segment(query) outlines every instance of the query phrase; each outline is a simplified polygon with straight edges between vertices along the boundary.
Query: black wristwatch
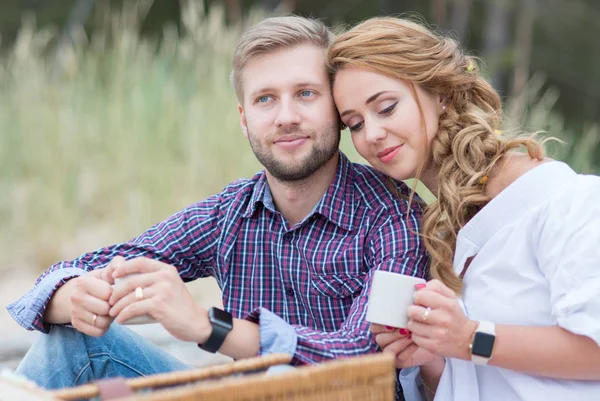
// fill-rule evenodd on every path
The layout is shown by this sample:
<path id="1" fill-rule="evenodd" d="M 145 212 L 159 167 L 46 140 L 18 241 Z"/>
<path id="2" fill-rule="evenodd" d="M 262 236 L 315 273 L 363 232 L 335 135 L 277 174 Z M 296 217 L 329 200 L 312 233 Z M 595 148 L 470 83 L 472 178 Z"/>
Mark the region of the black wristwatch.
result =
<path id="1" fill-rule="evenodd" d="M 470 346 L 471 354 L 471 359 L 473 363 L 481 365 L 486 365 L 492 357 L 496 335 L 495 337 L 495 324 L 487 321 L 480 321 L 478 327 L 475 332 Z"/>
<path id="2" fill-rule="evenodd" d="M 233 319 L 231 314 L 218 308 L 212 307 L 208 311 L 210 321 L 212 326 L 212 331 L 207 341 L 203 344 L 198 344 L 198 347 L 208 352 L 214 353 L 218 351 L 224 342 L 226 337 L 233 327 Z"/>

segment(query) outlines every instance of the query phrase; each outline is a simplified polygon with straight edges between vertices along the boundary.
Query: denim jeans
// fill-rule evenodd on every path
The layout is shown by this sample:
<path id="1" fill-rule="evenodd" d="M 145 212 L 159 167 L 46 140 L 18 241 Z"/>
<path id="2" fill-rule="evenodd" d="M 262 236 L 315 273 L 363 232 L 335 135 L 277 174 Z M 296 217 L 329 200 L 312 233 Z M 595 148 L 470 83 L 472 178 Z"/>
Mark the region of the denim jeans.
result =
<path id="1" fill-rule="evenodd" d="M 120 376 L 130 378 L 187 369 L 190 367 L 123 326 L 113 324 L 104 336 L 96 338 L 83 334 L 72 328 L 61 326 L 54 326 L 49 333 L 41 336 L 24 357 L 17 369 L 16 373 L 26 377 L 47 389 L 55 389 L 80 385 L 98 379 Z"/>

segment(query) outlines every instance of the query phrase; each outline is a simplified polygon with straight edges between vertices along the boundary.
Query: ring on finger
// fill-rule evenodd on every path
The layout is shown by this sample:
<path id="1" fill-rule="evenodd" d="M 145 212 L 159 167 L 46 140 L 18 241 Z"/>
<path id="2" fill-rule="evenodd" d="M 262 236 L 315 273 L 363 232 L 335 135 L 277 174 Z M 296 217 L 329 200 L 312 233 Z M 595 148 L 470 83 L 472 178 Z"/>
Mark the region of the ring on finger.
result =
<path id="1" fill-rule="evenodd" d="M 424 321 L 428 321 L 427 320 L 431 311 L 431 308 L 429 307 L 427 307 L 424 312 L 422 316 L 422 320 Z"/>
<path id="2" fill-rule="evenodd" d="M 96 326 L 96 323 L 98 316 L 97 314 L 93 314 L 92 321 L 92 325 L 95 326 Z"/>
<path id="3" fill-rule="evenodd" d="M 137 300 L 141 300 L 145 298 L 144 297 L 143 288 L 141 287 L 137 287 L 135 290 L 135 296 Z"/>

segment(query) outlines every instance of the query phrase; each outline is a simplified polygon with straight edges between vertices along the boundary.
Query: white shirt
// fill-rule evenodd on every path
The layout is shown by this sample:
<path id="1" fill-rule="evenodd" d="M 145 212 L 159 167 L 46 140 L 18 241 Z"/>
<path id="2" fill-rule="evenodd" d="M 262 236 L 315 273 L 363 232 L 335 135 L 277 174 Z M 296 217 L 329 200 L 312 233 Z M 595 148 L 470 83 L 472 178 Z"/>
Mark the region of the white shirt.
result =
<path id="1" fill-rule="evenodd" d="M 486 320 L 498 324 L 530 326 L 559 326 L 572 332 L 590 337 L 600 346 L 600 177 L 579 175 L 563 162 L 549 162 L 536 167 L 519 178 L 493 199 L 463 227 L 458 234 L 454 263 L 456 274 L 461 273 L 468 258 L 475 256 L 464 275 L 463 303 L 467 314 L 471 320 Z M 448 358 L 436 395 L 435 400 L 495 401 L 499 400 L 600 401 L 600 382 L 550 379 L 492 366 L 475 365 L 470 362 Z"/>

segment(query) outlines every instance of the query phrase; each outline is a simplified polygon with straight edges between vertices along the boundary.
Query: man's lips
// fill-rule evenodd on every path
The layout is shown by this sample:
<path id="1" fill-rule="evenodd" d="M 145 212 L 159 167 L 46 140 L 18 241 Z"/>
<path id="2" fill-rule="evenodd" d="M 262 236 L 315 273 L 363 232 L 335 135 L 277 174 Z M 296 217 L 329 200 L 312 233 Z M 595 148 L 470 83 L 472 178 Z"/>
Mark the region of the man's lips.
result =
<path id="1" fill-rule="evenodd" d="M 288 151 L 292 151 L 304 145 L 309 137 L 301 135 L 291 134 L 290 135 L 286 135 L 279 137 L 274 141 L 274 145 L 281 149 Z"/>
<path id="2" fill-rule="evenodd" d="M 279 137 L 273 142 L 276 143 L 280 143 L 291 142 L 304 139 L 308 139 L 307 138 L 306 136 L 298 135 L 285 135 L 280 137 Z"/>
<path id="3" fill-rule="evenodd" d="M 403 145 L 397 145 L 399 146 L 395 146 L 387 148 L 382 151 L 378 152 L 376 156 L 384 163 L 387 163 L 393 159 Z"/>

